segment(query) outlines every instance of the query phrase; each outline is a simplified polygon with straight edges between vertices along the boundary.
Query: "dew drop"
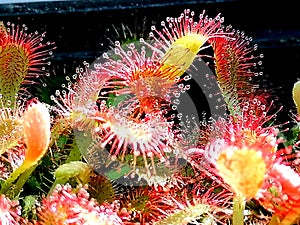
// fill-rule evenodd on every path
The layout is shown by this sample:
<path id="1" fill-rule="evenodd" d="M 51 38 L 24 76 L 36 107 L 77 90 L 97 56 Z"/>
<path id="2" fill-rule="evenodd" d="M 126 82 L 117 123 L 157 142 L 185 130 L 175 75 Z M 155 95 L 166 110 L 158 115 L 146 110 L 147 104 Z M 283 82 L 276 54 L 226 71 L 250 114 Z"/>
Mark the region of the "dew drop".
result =
<path id="1" fill-rule="evenodd" d="M 176 76 L 174 80 L 176 82 L 178 82 L 180 80 L 180 76 Z"/>
<path id="2" fill-rule="evenodd" d="M 175 99 L 173 102 L 174 104 L 179 105 L 180 104 L 180 100 L 179 99 Z"/>
<path id="3" fill-rule="evenodd" d="M 244 106 L 243 109 L 243 111 L 248 111 L 249 107 L 248 109 L 248 106 Z"/>
<path id="4" fill-rule="evenodd" d="M 184 87 L 184 83 L 183 85 L 182 83 L 178 85 L 178 87 L 179 89 L 183 89 Z"/>
<path id="5" fill-rule="evenodd" d="M 60 95 L 60 91 L 58 90 L 56 90 L 55 93 L 56 96 L 59 96 Z"/>
<path id="6" fill-rule="evenodd" d="M 185 85 L 184 91 L 185 90 L 189 90 L 190 89 L 190 85 Z"/>
<path id="7" fill-rule="evenodd" d="M 132 56 L 132 52 L 131 51 L 127 51 L 127 54 L 130 58 Z"/>
<path id="8" fill-rule="evenodd" d="M 107 53 L 103 53 L 103 58 L 108 59 L 109 57 Z"/>
<path id="9" fill-rule="evenodd" d="M 187 81 L 191 79 L 193 77 L 190 75 L 186 75 L 185 77 L 184 75 L 184 80 Z"/>
<path id="10" fill-rule="evenodd" d="M 173 95 L 177 98 L 181 97 L 180 96 L 180 93 L 176 93 Z"/>
<path id="11" fill-rule="evenodd" d="M 120 50 L 118 49 L 113 50 L 115 51 L 115 54 L 119 55 L 120 54 Z"/>

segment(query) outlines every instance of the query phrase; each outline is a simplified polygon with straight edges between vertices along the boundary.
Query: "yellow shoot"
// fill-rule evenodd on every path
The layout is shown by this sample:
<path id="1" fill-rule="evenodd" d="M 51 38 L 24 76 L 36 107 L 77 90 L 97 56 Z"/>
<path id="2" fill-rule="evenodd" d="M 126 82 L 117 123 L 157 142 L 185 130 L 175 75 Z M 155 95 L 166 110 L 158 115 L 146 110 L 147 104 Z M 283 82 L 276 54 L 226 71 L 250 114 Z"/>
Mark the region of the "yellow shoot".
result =
<path id="1" fill-rule="evenodd" d="M 26 145 L 25 156 L 25 160 L 21 166 L 27 169 L 34 165 L 38 163 L 38 162 L 43 156 L 47 150 L 49 145 L 51 132 L 50 131 L 50 115 L 46 106 L 39 102 L 37 103 L 31 104 L 25 112 L 23 118 L 23 125 L 24 141 Z"/>

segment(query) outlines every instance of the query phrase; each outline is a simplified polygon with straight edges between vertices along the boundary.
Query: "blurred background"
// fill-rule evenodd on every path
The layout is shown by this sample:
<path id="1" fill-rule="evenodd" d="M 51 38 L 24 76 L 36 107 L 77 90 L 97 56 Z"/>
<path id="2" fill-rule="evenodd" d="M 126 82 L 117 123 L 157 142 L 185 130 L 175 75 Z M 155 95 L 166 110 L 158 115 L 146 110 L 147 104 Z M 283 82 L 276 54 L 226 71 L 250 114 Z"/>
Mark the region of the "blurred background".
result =
<path id="1" fill-rule="evenodd" d="M 50 72 L 51 81 L 55 80 L 56 85 L 60 85 L 66 75 L 70 76 L 74 73 L 77 66 L 82 66 L 83 61 L 92 62 L 111 46 L 114 41 L 118 40 L 123 41 L 137 39 L 141 37 L 147 38 L 152 24 L 160 28 L 160 22 L 168 16 L 177 17 L 187 8 L 193 10 L 197 16 L 204 10 L 209 17 L 215 17 L 219 12 L 225 19 L 224 25 L 230 25 L 234 28 L 245 32 L 246 35 L 253 38 L 253 44 L 257 44 L 259 53 L 264 54 L 262 72 L 263 70 L 265 80 L 263 85 L 268 89 L 272 89 L 277 103 L 285 106 L 278 117 L 283 121 L 290 118 L 290 111 L 296 112 L 292 99 L 292 86 L 300 77 L 300 22 L 298 8 L 293 1 L 284 1 L 278 2 L 270 1 L 216 0 L 203 1 L 173 0 L 116 0 L 112 1 L 106 0 L 49 1 L 23 0 L 0 0 L 0 21 L 27 25 L 29 32 L 39 31 L 41 33 L 46 32 L 45 41 L 54 41 L 57 47 L 51 60 Z M 49 86 L 42 91 L 52 94 L 55 90 L 55 86 Z"/>

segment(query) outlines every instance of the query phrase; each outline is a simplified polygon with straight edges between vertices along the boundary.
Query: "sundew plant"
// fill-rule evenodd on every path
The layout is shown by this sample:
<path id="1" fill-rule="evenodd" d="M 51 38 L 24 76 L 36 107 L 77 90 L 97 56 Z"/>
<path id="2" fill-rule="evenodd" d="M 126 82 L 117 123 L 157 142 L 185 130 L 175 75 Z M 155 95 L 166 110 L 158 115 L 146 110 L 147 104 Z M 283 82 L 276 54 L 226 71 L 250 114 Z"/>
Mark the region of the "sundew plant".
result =
<path id="1" fill-rule="evenodd" d="M 287 225 L 297 224 L 300 217 L 300 183 L 298 146 L 299 138 L 300 94 L 300 83 L 296 82 L 290 93 L 295 103 L 291 108 L 291 128 L 287 129 L 275 119 L 281 108 L 274 103 L 273 92 L 259 86 L 259 79 L 264 76 L 261 68 L 263 57 L 258 48 L 244 32 L 225 24 L 223 15 L 207 15 L 205 11 L 197 12 L 186 9 L 179 15 L 171 15 L 159 24 L 152 26 L 149 34 L 138 40 L 118 40 L 93 63 L 84 62 L 71 72 L 74 76 L 66 76 L 64 84 L 58 84 L 56 91 L 49 96 L 50 103 L 42 100 L 30 87 L 38 86 L 53 75 L 48 69 L 56 49 L 55 40 L 47 40 L 46 34 L 33 31 L 28 27 L 4 21 L 0 22 L 0 184 L 0 224 L 81 225 L 116 225 L 148 224 L 165 225 L 202 224 L 254 224 Z M 186 92 L 192 88 L 191 80 L 196 80 L 206 96 L 210 109 L 210 113 L 197 114 L 193 109 L 193 102 L 186 99 Z"/>

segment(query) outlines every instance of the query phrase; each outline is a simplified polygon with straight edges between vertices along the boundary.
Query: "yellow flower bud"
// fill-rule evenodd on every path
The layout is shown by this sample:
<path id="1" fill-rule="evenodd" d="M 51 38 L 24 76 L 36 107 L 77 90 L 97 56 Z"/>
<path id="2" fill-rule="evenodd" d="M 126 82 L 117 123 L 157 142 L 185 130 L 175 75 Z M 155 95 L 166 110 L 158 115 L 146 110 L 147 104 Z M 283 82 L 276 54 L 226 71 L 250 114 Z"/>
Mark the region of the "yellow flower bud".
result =
<path id="1" fill-rule="evenodd" d="M 25 155 L 25 159 L 22 166 L 28 169 L 32 166 L 38 163 L 38 162 L 43 156 L 47 150 L 49 145 L 51 132 L 50 129 L 50 115 L 46 106 L 40 102 L 36 102 L 31 104 L 24 113 L 23 118 L 23 125 L 24 141 L 26 145 Z"/>
<path id="2" fill-rule="evenodd" d="M 300 81 L 297 81 L 294 85 L 293 87 L 292 94 L 294 102 L 297 108 L 298 117 L 300 114 Z"/>

